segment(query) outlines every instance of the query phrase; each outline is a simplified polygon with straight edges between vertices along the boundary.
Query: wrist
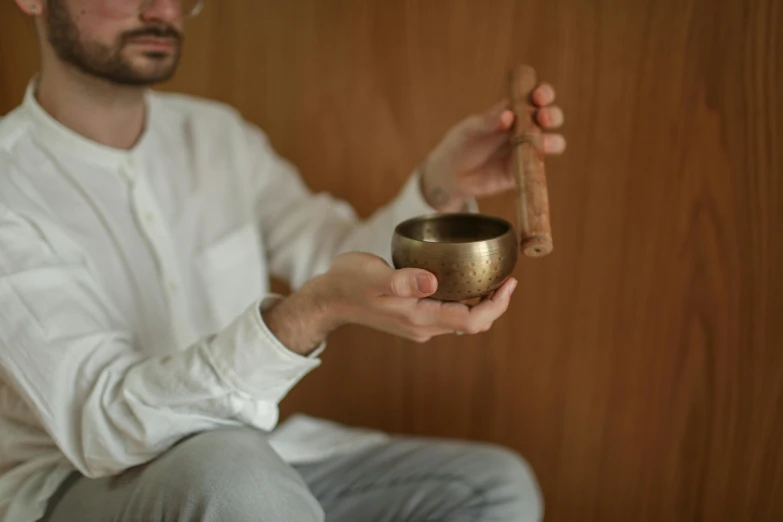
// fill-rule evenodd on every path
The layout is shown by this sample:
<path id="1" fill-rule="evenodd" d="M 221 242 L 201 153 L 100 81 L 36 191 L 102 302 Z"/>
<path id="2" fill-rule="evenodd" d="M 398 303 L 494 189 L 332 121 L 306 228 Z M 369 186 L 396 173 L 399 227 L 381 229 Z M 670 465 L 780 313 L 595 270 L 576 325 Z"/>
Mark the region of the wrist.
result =
<path id="1" fill-rule="evenodd" d="M 329 273 L 318 276 L 309 281 L 301 288 L 300 292 L 307 300 L 311 305 L 313 312 L 314 320 L 320 330 L 330 333 L 349 322 L 350 314 L 346 311 L 346 307 L 338 292 L 335 288 L 333 284 Z"/>
<path id="2" fill-rule="evenodd" d="M 325 341 L 329 334 L 344 324 L 337 308 L 330 305 L 329 295 L 320 291 L 321 283 L 314 280 L 271 307 L 262 311 L 262 317 L 268 328 L 284 346 L 293 352 L 302 355 L 307 355 L 316 349 L 319 345 Z"/>
<path id="3" fill-rule="evenodd" d="M 434 170 L 425 161 L 420 170 L 420 190 L 427 204 L 440 212 L 458 212 L 465 211 L 468 205 L 468 198 L 458 195 L 453 185 L 454 183 L 445 176 Z"/>

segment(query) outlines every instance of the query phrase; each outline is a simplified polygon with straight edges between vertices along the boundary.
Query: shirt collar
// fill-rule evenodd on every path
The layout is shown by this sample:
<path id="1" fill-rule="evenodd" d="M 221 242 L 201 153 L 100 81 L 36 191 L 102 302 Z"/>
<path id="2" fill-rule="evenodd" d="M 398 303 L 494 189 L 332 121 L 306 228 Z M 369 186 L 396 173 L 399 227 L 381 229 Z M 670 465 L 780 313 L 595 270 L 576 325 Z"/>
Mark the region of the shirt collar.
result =
<path id="1" fill-rule="evenodd" d="M 36 75 L 28 84 L 24 97 L 23 106 L 32 119 L 36 133 L 47 147 L 55 147 L 68 154 L 105 167 L 116 168 L 133 163 L 135 157 L 139 156 L 149 145 L 151 138 L 151 130 L 155 117 L 154 98 L 149 91 L 145 91 L 145 101 L 147 105 L 145 127 L 140 138 L 132 148 L 127 150 L 107 146 L 87 138 L 75 132 L 58 121 L 42 108 L 35 96 L 38 78 Z"/>

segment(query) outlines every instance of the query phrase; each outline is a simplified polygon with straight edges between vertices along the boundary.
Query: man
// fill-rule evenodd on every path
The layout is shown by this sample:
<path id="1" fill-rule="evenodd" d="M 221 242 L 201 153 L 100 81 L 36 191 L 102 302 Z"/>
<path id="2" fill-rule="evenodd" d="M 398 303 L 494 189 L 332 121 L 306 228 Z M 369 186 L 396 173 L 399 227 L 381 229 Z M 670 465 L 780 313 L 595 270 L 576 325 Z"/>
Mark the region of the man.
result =
<path id="1" fill-rule="evenodd" d="M 200 0 L 14 0 L 36 22 L 42 57 L 40 73 L 31 80 L 22 105 L 0 120 L 0 515 L 7 521 L 318 521 L 525 521 L 541 519 L 542 506 L 535 478 L 521 458 L 506 449 L 483 444 L 395 437 L 301 417 L 276 429 L 279 402 L 294 384 L 317 365 L 329 332 L 351 322 L 421 342 L 442 334 L 483 332 L 505 312 L 517 281 L 510 279 L 490 298 L 473 308 L 426 299 L 438 285 L 432 274 L 421 270 L 393 270 L 386 259 L 392 226 L 407 218 L 432 211 L 475 210 L 474 199 L 513 187 L 505 145 L 514 115 L 501 105 L 456 124 L 390 203 L 361 223 L 345 203 L 307 191 L 296 171 L 273 151 L 263 133 L 227 106 L 181 95 L 155 93 L 147 87 L 172 77 L 178 61 L 184 20 L 201 10 Z M 538 123 L 550 129 L 563 120 L 551 86 L 541 85 L 535 93 Z M 287 298 L 268 293 L 267 276 L 287 279 L 293 290 Z M 543 142 L 546 153 L 563 152 L 564 137 L 548 133 Z"/>

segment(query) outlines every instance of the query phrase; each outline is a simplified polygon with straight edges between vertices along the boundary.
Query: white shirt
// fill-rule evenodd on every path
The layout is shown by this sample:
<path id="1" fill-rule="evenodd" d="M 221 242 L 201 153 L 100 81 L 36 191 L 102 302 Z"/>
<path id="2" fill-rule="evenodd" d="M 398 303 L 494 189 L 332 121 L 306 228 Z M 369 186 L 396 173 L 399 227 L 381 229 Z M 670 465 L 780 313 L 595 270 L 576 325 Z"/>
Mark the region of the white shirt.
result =
<path id="1" fill-rule="evenodd" d="M 106 147 L 74 133 L 49 116 L 36 102 L 32 80 L 22 105 L 0 120 L 0 518 L 19 522 L 38 519 L 59 482 L 74 469 L 91 478 L 111 475 L 152 459 L 189 433 L 230 425 L 247 425 L 273 431 L 278 421 L 278 403 L 303 376 L 318 366 L 322 346 L 308 358 L 287 350 L 266 327 L 259 311 L 280 297 L 269 293 L 270 274 L 288 281 L 294 290 L 327 267 L 337 253 L 352 250 L 369 251 L 389 260 L 392 228 L 406 218 L 435 211 L 422 199 L 416 175 L 412 175 L 395 200 L 362 223 L 346 203 L 307 190 L 294 168 L 275 153 L 263 133 L 226 105 L 185 96 L 148 92 L 146 128 L 138 144 L 128 151 Z M 377 439 L 381 434 L 352 431 L 314 419 L 299 419 L 271 439 L 286 460 L 317 458 L 337 449 Z"/>

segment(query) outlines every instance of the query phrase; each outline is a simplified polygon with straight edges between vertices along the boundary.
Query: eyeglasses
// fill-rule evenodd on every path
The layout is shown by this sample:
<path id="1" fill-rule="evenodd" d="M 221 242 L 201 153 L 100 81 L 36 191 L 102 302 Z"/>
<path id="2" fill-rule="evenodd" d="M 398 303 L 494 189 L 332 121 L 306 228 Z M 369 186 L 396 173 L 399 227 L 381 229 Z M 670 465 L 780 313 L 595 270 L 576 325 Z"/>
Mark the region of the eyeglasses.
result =
<path id="1" fill-rule="evenodd" d="M 116 16 L 123 17 L 139 15 L 152 6 L 156 0 L 103 0 L 106 11 L 111 13 Z M 204 6 L 205 0 L 172 0 L 181 10 L 183 17 L 187 18 L 196 16 L 200 13 Z"/>

